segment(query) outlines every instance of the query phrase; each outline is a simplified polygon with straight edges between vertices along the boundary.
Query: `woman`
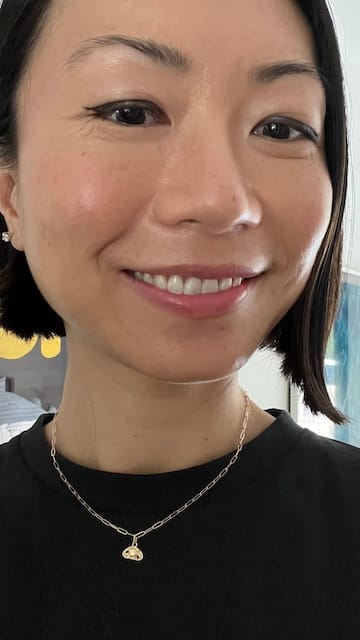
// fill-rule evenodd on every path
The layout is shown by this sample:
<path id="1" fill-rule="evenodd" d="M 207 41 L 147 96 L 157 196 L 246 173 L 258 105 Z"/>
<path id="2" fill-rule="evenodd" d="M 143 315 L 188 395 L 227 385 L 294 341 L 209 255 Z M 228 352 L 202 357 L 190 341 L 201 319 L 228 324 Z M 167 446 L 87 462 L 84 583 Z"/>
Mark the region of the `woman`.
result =
<path id="1" fill-rule="evenodd" d="M 360 478 L 359 449 L 318 436 L 294 423 L 286 411 L 260 409 L 239 387 L 238 372 L 258 347 L 276 349 L 283 357 L 283 373 L 304 389 L 306 404 L 341 425 L 347 419 L 330 403 L 323 377 L 324 352 L 338 304 L 347 166 L 345 111 L 339 50 L 328 9 L 322 0 L 227 0 L 226 4 L 207 0 L 141 0 L 131 2 L 72 0 L 4 0 L 0 13 L 1 151 L 0 208 L 4 217 L 1 324 L 25 339 L 34 334 L 67 336 L 69 361 L 59 414 L 45 414 L 27 431 L 0 448 L 1 506 L 1 639 L 139 638 L 356 639 L 360 632 L 360 512 L 357 489 Z"/>

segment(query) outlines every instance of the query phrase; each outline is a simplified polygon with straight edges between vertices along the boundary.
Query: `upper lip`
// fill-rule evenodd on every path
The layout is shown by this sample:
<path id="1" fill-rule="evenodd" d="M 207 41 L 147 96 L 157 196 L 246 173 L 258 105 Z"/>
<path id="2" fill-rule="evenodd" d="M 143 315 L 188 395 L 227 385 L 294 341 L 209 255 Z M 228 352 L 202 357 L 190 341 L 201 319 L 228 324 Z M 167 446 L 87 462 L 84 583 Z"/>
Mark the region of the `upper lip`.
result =
<path id="1" fill-rule="evenodd" d="M 196 277 L 200 279 L 211 279 L 240 278 L 253 278 L 259 275 L 263 271 L 258 271 L 247 266 L 235 264 L 211 265 L 190 264 L 182 265 L 148 267 L 132 269 L 136 271 L 149 274 L 153 276 L 162 275 L 169 277 L 173 275 L 177 275 L 184 278 L 191 277 Z"/>

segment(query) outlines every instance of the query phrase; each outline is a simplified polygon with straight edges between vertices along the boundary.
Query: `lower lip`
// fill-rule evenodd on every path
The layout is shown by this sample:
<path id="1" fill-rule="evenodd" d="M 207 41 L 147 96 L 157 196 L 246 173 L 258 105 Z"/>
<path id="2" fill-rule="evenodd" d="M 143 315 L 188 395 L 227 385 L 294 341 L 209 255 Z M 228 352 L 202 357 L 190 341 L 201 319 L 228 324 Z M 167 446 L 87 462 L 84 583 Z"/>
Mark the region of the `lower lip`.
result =
<path id="1" fill-rule="evenodd" d="M 235 310 L 240 303 L 243 302 L 249 292 L 258 281 L 261 275 L 253 278 L 244 280 L 241 285 L 218 293 L 195 295 L 177 295 L 148 284 L 136 279 L 123 270 L 120 275 L 133 287 L 133 290 L 141 295 L 150 302 L 160 307 L 174 312 L 184 316 L 194 318 L 219 317 L 227 314 Z"/>

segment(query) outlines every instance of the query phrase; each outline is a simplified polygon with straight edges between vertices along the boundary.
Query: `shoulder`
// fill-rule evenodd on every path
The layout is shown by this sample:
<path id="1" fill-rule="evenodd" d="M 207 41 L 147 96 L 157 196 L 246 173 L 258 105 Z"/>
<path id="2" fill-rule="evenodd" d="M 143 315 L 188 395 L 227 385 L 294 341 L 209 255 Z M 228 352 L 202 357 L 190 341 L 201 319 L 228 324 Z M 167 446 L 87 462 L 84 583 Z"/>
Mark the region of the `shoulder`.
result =
<path id="1" fill-rule="evenodd" d="M 309 453 L 320 457 L 323 462 L 340 469 L 351 469 L 356 472 L 360 472 L 360 449 L 352 445 L 333 439 L 319 435 L 308 429 L 304 429 L 304 447 Z"/>
<path id="2" fill-rule="evenodd" d="M 20 434 L 0 445 L 0 518 L 3 522 L 8 520 L 13 511 L 16 502 L 21 494 L 23 485 L 26 485 L 26 476 L 23 459 L 19 443 Z"/>
<path id="3" fill-rule="evenodd" d="M 24 482 L 29 484 L 29 476 L 30 472 L 24 456 L 24 441 L 27 440 L 27 444 L 32 443 L 36 437 L 37 428 L 41 425 L 42 415 L 37 420 L 27 421 L 16 423 L 11 423 L 6 430 L 0 430 L 0 499 L 13 490 L 20 484 Z"/>
<path id="4" fill-rule="evenodd" d="M 359 491 L 360 487 L 360 449 L 351 445 L 319 435 L 305 428 L 302 437 L 299 438 L 296 449 L 295 458 L 291 455 L 293 466 L 291 473 L 308 495 L 312 494 L 322 501 L 333 506 L 337 503 L 343 507 L 347 505 L 360 513 Z"/>
<path id="5" fill-rule="evenodd" d="M 360 486 L 360 449 L 349 444 L 327 437 L 322 436 L 296 423 L 287 411 L 271 410 L 272 415 L 277 416 L 277 421 L 270 426 L 268 431 L 270 435 L 266 444 L 273 443 L 273 449 L 280 451 L 280 455 L 276 456 L 276 472 L 274 477 L 280 493 L 297 494 L 299 498 L 315 504 L 321 504 L 323 508 L 336 502 L 346 508 L 346 504 L 351 508 L 360 510 L 359 490 Z"/>
<path id="6" fill-rule="evenodd" d="M 360 473 L 360 448 L 332 438 L 320 435 L 315 432 L 296 423 L 288 412 L 283 410 L 273 410 L 272 408 L 271 412 L 277 419 L 274 425 L 280 439 L 284 438 L 294 445 L 294 452 L 305 458 L 309 464 L 320 463 L 333 468 L 339 468 L 340 471 L 352 471 L 356 473 Z M 344 433 L 346 436 L 346 427 L 344 427 Z"/>
<path id="7" fill-rule="evenodd" d="M 0 479 L 1 483 L 0 486 L 4 486 L 3 485 L 4 480 L 14 473 L 15 468 L 22 459 L 21 451 L 20 447 L 20 443 L 21 433 L 1 444 L 0 444 Z"/>

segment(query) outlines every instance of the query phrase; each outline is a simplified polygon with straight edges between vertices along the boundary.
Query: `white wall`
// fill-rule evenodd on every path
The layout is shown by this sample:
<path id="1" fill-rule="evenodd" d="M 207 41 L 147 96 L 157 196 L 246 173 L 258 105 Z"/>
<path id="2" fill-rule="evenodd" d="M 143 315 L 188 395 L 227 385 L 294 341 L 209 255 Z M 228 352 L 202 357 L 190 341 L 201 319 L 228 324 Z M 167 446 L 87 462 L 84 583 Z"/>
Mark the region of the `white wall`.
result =
<path id="1" fill-rule="evenodd" d="M 289 410 L 289 385 L 279 372 L 281 362 L 279 356 L 267 351 L 257 351 L 250 359 L 246 365 L 242 368 L 239 374 L 239 379 L 240 385 L 244 386 L 253 401 L 264 409 L 276 408 Z"/>

